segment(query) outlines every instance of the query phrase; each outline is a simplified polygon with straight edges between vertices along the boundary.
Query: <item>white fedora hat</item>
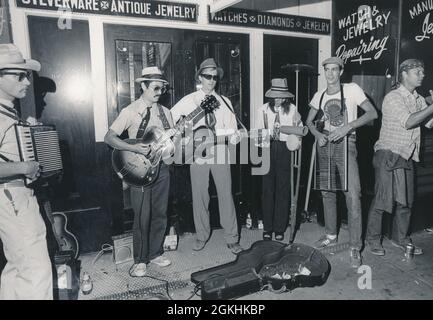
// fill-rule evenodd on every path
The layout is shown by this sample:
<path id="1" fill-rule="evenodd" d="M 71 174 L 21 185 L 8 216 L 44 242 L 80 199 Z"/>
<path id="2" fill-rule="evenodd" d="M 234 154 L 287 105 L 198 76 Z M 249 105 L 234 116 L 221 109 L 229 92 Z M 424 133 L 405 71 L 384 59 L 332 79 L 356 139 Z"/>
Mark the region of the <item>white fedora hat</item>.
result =
<path id="1" fill-rule="evenodd" d="M 30 59 L 24 59 L 21 52 L 15 45 L 11 43 L 5 44 L 0 44 L 0 69 L 22 69 L 27 70 L 40 71 L 42 65 L 38 61 Z"/>
<path id="2" fill-rule="evenodd" d="M 168 83 L 168 82 L 164 77 L 161 70 L 157 67 L 155 66 L 151 66 L 153 67 L 147 67 L 142 69 L 141 75 L 142 76 L 134 80 L 136 81 L 134 82 L 151 81 L 158 81 L 169 84 Z"/>

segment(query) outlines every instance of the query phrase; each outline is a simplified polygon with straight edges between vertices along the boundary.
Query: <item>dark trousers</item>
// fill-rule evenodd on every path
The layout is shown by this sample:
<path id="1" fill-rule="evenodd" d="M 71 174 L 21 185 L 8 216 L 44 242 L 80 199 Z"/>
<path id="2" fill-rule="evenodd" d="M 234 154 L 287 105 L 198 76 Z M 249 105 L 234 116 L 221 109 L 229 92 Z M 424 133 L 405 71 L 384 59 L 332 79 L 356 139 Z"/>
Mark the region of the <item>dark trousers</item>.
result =
<path id="1" fill-rule="evenodd" d="M 289 213 L 290 201 L 290 152 L 287 148 L 285 142 L 277 141 L 272 141 L 270 147 L 270 169 L 268 173 L 263 176 L 263 184 L 262 203 L 263 215 L 264 231 L 282 233 L 286 230 Z"/>
<path id="2" fill-rule="evenodd" d="M 410 240 L 408 234 L 411 216 L 411 208 L 414 196 L 414 174 L 413 161 L 399 161 L 399 156 L 387 150 L 380 150 L 375 152 L 373 163 L 375 170 L 375 196 L 371 204 L 368 217 L 366 240 L 371 243 L 380 242 L 382 230 L 382 218 L 384 212 L 395 212 L 393 232 L 392 238 L 402 245 L 407 244 Z"/>
<path id="3" fill-rule="evenodd" d="M 162 164 L 160 170 L 159 176 L 155 183 L 145 188 L 141 188 L 131 187 L 131 204 L 134 212 L 133 233 L 133 243 L 134 259 L 135 263 L 147 263 L 151 260 L 159 256 L 163 253 L 163 245 L 167 223 L 167 208 L 169 193 L 170 180 L 169 169 L 167 165 Z"/>
<path id="4" fill-rule="evenodd" d="M 398 203 L 396 203 L 394 220 L 395 218 L 396 220 L 394 225 L 397 229 L 393 228 L 393 238 L 397 240 L 398 243 L 404 245 L 410 242 L 409 237 L 407 236 L 409 229 L 411 213 L 411 208 L 402 206 Z M 382 227 L 382 218 L 385 211 L 372 207 L 370 209 L 369 213 L 367 231 L 366 240 L 369 242 L 380 242 Z"/>

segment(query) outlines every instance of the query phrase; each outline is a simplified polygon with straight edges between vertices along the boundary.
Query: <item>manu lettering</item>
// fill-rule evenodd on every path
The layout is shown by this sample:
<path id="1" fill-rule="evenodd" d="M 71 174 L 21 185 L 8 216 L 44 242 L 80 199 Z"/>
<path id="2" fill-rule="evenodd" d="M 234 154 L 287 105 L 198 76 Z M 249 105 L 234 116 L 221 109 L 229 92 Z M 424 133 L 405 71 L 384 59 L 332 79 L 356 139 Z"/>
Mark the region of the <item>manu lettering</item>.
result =
<path id="1" fill-rule="evenodd" d="M 430 39 L 430 38 L 429 34 L 433 34 L 433 22 L 430 22 L 430 13 L 428 13 L 425 18 L 422 27 L 422 35 L 415 36 L 415 40 L 419 42 L 423 41 L 425 39 Z"/>

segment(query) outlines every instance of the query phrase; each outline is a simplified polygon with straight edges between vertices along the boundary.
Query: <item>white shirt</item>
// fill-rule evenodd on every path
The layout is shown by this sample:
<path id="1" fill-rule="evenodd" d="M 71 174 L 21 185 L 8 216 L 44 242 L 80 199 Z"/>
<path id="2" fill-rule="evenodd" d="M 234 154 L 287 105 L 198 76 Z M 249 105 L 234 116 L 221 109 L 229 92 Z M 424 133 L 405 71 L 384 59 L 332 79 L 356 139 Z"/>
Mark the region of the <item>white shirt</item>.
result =
<path id="1" fill-rule="evenodd" d="M 273 112 L 268 103 L 266 103 L 259 108 L 258 113 L 254 126 L 255 129 L 262 129 L 264 128 L 268 129 L 272 129 L 274 125 L 276 117 L 277 112 L 279 113 L 280 125 L 283 126 L 303 126 L 301 121 L 301 117 L 294 104 L 290 104 L 289 112 L 286 113 L 281 107 L 275 108 L 277 109 L 275 113 Z M 281 141 L 286 142 L 289 135 L 280 132 L 279 139 Z M 265 120 L 264 114 L 266 114 L 267 119 L 267 123 L 265 124 Z"/>
<path id="2" fill-rule="evenodd" d="M 341 114 L 341 92 L 339 91 L 332 95 L 328 95 L 325 88 L 315 93 L 310 103 L 311 107 L 319 111 L 319 105 L 321 96 L 325 91 L 320 109 L 322 109 L 324 113 L 325 126 L 325 130 L 332 131 L 336 128 L 344 125 L 344 118 Z M 347 122 L 349 123 L 357 119 L 357 107 L 361 105 L 367 98 L 362 89 L 355 83 L 350 83 L 346 84 L 343 84 L 343 91 L 347 113 Z"/>
<path id="3" fill-rule="evenodd" d="M 214 90 L 211 95 L 215 96 L 220 104 L 218 108 L 214 112 L 216 120 L 215 129 L 217 135 L 226 135 L 233 134 L 237 129 L 237 123 L 235 114 L 233 112 L 233 107 L 229 99 L 223 96 L 226 103 L 224 102 L 219 94 L 216 94 Z M 174 123 L 177 123 L 181 116 L 187 116 L 198 107 L 206 95 L 202 89 L 185 96 L 171 108 L 171 111 Z M 204 115 L 193 127 L 193 129 L 206 125 Z M 227 107 L 226 102 L 230 108 Z"/>

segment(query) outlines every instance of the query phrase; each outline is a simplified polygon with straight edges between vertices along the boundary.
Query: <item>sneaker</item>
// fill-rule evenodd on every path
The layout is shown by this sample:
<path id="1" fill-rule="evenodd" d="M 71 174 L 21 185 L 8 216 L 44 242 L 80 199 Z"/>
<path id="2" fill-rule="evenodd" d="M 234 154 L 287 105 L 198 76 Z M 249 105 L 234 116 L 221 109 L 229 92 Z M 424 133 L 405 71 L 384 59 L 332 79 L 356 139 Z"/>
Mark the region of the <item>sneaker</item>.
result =
<path id="1" fill-rule="evenodd" d="M 275 240 L 279 241 L 283 241 L 284 239 L 284 233 L 280 232 L 276 232 L 275 235 Z"/>
<path id="2" fill-rule="evenodd" d="M 198 251 L 202 250 L 205 246 L 206 245 L 206 241 L 203 241 L 196 239 L 194 244 L 193 249 L 194 251 Z"/>
<path id="3" fill-rule="evenodd" d="M 354 268 L 358 268 L 362 265 L 362 261 L 360 252 L 359 250 L 355 248 L 351 248 L 350 255 L 351 262 L 351 266 Z"/>
<path id="4" fill-rule="evenodd" d="M 155 258 L 150 261 L 151 263 L 155 264 L 160 267 L 165 267 L 170 265 L 171 263 L 171 261 L 167 258 L 161 255 Z"/>
<path id="5" fill-rule="evenodd" d="M 270 232 L 264 231 L 263 234 L 263 240 L 272 240 L 272 232 Z"/>
<path id="6" fill-rule="evenodd" d="M 433 233 L 433 227 L 429 227 L 424 230 L 429 233 Z"/>
<path id="7" fill-rule="evenodd" d="M 323 235 L 320 239 L 313 244 L 314 248 L 319 249 L 321 249 L 333 244 L 337 243 L 337 238 L 331 239 L 327 236 L 329 235 Z"/>
<path id="8" fill-rule="evenodd" d="M 131 277 L 141 277 L 145 276 L 147 267 L 145 263 L 137 263 L 139 264 L 134 264 L 129 272 Z"/>
<path id="9" fill-rule="evenodd" d="M 375 255 L 382 256 L 386 255 L 385 254 L 385 251 L 383 247 L 380 243 L 376 242 L 367 242 L 371 253 Z"/>
<path id="10" fill-rule="evenodd" d="M 394 241 L 395 240 L 390 240 L 391 244 L 396 247 L 400 249 L 404 252 L 406 252 L 406 245 L 400 244 Z M 413 244 L 414 248 L 414 255 L 421 255 L 423 254 L 423 250 L 421 248 L 414 245 Z"/>
<path id="11" fill-rule="evenodd" d="M 236 255 L 243 251 L 243 248 L 238 244 L 240 243 L 229 243 L 231 244 L 227 244 L 227 246 L 231 251 L 232 253 Z"/>

